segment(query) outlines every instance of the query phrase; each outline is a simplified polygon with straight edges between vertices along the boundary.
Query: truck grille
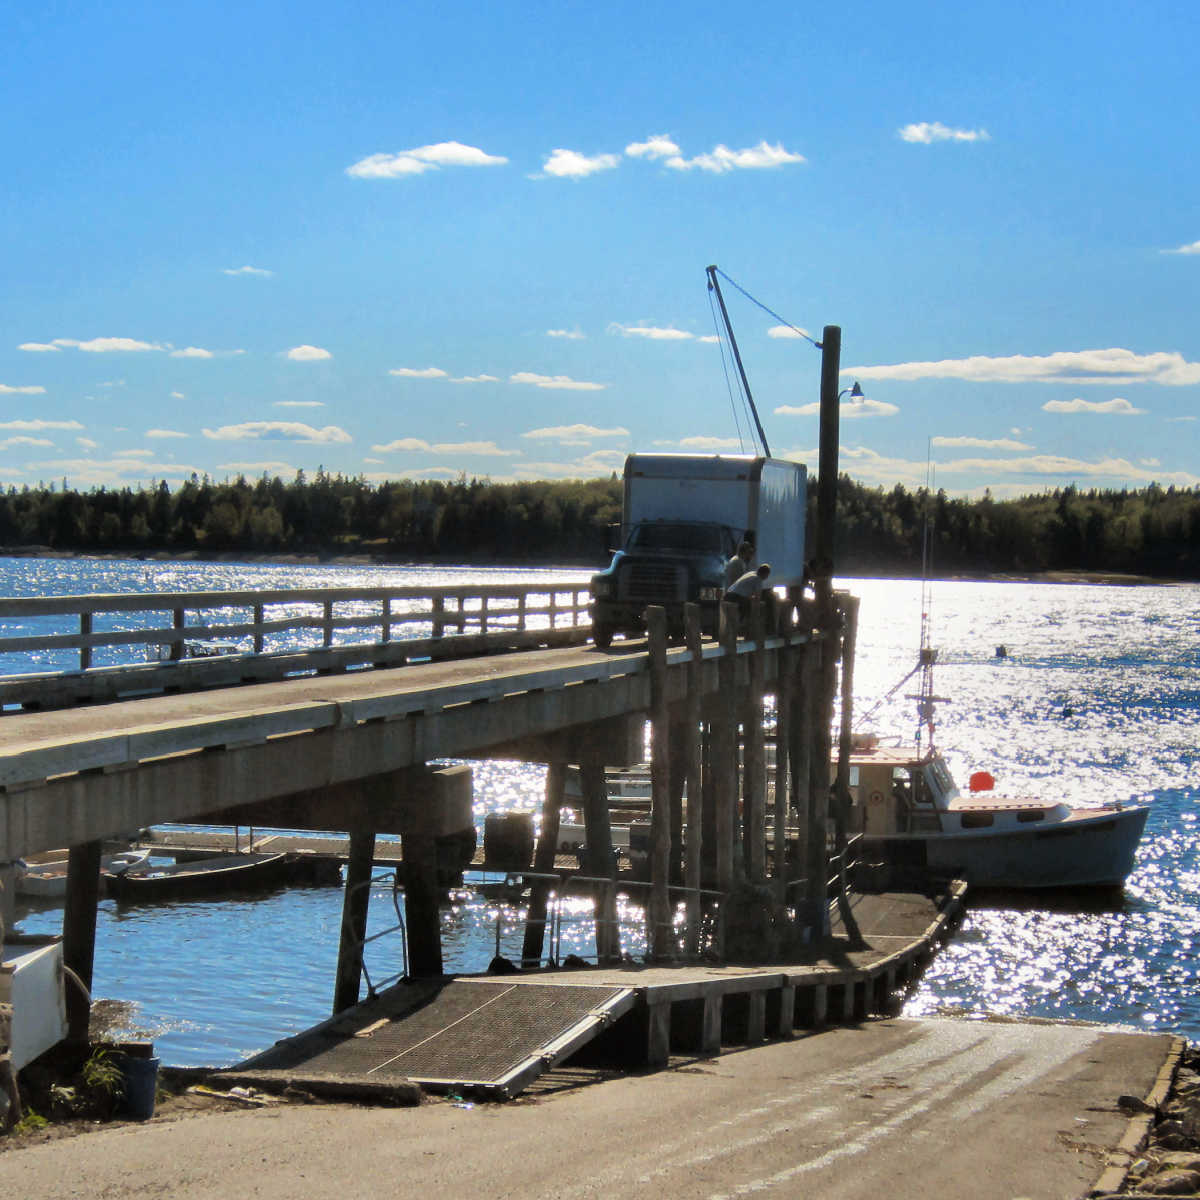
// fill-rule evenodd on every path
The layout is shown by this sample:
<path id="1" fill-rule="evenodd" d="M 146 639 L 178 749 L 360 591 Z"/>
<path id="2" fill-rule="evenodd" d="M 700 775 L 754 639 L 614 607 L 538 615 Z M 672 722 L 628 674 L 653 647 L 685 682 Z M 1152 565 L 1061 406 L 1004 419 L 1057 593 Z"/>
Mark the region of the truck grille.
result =
<path id="1" fill-rule="evenodd" d="M 620 596 L 622 600 L 650 603 L 681 602 L 687 599 L 687 573 L 684 567 L 676 564 L 655 562 L 634 562 L 625 565 L 620 577 Z"/>

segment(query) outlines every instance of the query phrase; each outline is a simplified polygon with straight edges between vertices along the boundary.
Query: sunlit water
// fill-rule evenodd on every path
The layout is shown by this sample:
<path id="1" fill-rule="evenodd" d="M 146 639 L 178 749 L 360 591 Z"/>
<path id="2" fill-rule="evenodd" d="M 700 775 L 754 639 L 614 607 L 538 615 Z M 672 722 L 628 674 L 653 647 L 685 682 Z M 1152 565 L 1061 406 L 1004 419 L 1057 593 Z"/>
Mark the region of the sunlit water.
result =
<path id="1" fill-rule="evenodd" d="M 1200 936 L 1200 772 L 1200 658 L 1195 633 L 1200 586 L 1127 587 L 941 582 L 933 587 L 932 636 L 939 649 L 937 740 L 960 781 L 978 767 L 994 773 L 999 791 L 1094 804 L 1116 799 L 1148 801 L 1152 808 L 1134 872 L 1122 894 L 1088 901 L 979 897 L 952 942 L 935 960 L 905 1011 L 1075 1018 L 1200 1036 L 1196 949 Z M 139 907 L 100 903 L 94 984 L 96 995 L 135 1001 L 137 1026 L 153 1035 L 165 1060 L 179 1064 L 229 1064 L 321 1019 L 330 1011 L 341 909 L 340 889 L 291 889 L 258 898 Z M 586 572 L 452 568 L 393 568 L 63 560 L 0 560 L 0 594 L 339 586 L 586 578 Z M 844 584 L 861 599 L 856 688 L 860 713 L 888 692 L 915 662 L 921 615 L 920 583 L 853 580 Z M 443 911 L 443 944 L 448 971 L 482 970 L 497 948 L 510 957 L 520 957 L 519 912 L 463 892 Z M 475 764 L 476 813 L 538 808 L 545 773 L 539 767 L 485 761 Z M 872 716 L 871 729 L 912 738 L 916 725 L 911 683 Z M 399 945 L 388 937 L 370 947 L 366 967 L 376 979 L 398 969 Z M 394 922 L 390 885 L 380 884 L 371 898 L 371 930 Z M 590 928 L 581 920 L 565 926 L 561 951 L 591 952 Z M 25 932 L 59 932 L 61 909 L 26 914 Z M 640 945 L 639 911 L 625 908 L 625 945 Z"/>

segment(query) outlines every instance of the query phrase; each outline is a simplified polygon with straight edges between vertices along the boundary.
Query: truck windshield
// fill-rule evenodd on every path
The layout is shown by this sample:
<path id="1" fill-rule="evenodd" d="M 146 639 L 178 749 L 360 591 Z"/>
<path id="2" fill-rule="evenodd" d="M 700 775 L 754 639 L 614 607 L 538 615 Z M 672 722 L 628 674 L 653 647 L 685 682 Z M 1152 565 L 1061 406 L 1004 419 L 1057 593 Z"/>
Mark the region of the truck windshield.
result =
<path id="1" fill-rule="evenodd" d="M 637 525 L 631 534 L 627 548 L 631 550 L 657 550 L 672 549 L 717 554 L 723 553 L 723 542 L 721 528 L 715 525 L 686 523 L 657 522 Z"/>

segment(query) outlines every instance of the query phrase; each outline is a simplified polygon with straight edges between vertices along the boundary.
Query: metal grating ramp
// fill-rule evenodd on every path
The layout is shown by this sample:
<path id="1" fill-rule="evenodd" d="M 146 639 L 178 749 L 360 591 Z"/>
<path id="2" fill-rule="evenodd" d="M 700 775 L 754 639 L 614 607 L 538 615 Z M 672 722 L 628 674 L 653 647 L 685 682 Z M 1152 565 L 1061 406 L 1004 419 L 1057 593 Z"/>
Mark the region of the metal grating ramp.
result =
<path id="1" fill-rule="evenodd" d="M 435 1088 L 458 1088 L 510 1096 L 590 1040 L 634 1005 L 633 989 L 610 985 L 554 985 L 493 980 L 458 979 L 422 984 L 401 984 L 309 1031 L 284 1041 L 233 1070 L 238 1075 L 272 1076 L 386 1086 L 409 1080 Z"/>

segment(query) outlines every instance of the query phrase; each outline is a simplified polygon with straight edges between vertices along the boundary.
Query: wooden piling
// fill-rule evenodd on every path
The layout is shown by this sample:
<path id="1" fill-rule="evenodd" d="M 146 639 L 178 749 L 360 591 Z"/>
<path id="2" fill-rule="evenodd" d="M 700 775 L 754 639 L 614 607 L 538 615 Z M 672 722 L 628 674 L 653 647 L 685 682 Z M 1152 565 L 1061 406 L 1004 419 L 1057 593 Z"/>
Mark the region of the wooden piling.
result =
<path id="1" fill-rule="evenodd" d="M 667 694 L 667 624 L 665 608 L 650 605 L 645 614 L 647 632 L 651 701 L 650 714 L 651 736 L 651 807 L 650 896 L 647 911 L 649 926 L 649 956 L 654 961 L 663 961 L 674 957 L 672 918 L 669 890 L 671 841 L 670 830 L 670 718 Z"/>
<path id="2" fill-rule="evenodd" d="M 832 677 L 827 664 L 832 651 L 826 638 L 812 644 L 809 655 L 810 663 L 808 686 L 811 707 L 808 724 L 809 794 L 806 848 L 806 923 L 813 938 L 821 939 L 829 932 L 827 834 L 827 817 L 829 805 L 830 740 L 829 725 L 830 713 L 828 680 Z"/>
<path id="3" fill-rule="evenodd" d="M 712 751 L 715 762 L 717 825 L 717 889 L 724 893 L 731 892 L 734 883 L 737 857 L 734 852 L 737 791 L 737 701 L 736 693 L 738 609 L 733 603 L 723 602 L 721 606 L 721 641 L 722 655 L 718 663 L 718 697 L 713 720 L 714 742 Z"/>
<path id="4" fill-rule="evenodd" d="M 342 917 L 332 1010 L 334 1015 L 358 1003 L 361 983 L 363 945 L 366 935 L 375 839 L 375 830 L 359 828 L 350 830 Z"/>
<path id="5" fill-rule="evenodd" d="M 787 825 L 789 794 L 789 733 L 791 724 L 794 681 L 795 652 L 791 646 L 778 650 L 778 668 L 775 698 L 775 747 L 773 817 L 774 831 L 772 865 L 776 899 L 781 904 L 786 903 L 788 878 L 787 857 Z"/>
<path id="6" fill-rule="evenodd" d="M 615 895 L 616 861 L 613 848 L 608 794 L 603 759 L 597 756 L 579 763 L 585 822 L 586 860 L 585 869 L 589 877 L 614 881 L 612 885 L 601 888 L 595 902 L 595 913 L 597 956 L 601 965 L 620 961 L 620 942 Z"/>
<path id="7" fill-rule="evenodd" d="M 548 765 L 543 802 L 540 831 L 534 859 L 534 872 L 538 877 L 531 881 L 529 902 L 524 936 L 521 965 L 525 968 L 538 967 L 543 952 L 548 898 L 554 886 L 554 880 L 540 877 L 551 874 L 554 869 L 560 822 L 560 811 L 563 804 L 566 778 L 566 764 L 553 762 Z"/>
<path id="8" fill-rule="evenodd" d="M 861 935 L 846 893 L 849 885 L 846 859 L 847 847 L 847 829 L 851 796 L 849 787 L 850 759 L 852 746 L 853 698 L 853 678 L 859 601 L 857 597 L 843 594 L 838 597 L 842 620 L 841 643 L 841 702 L 838 762 L 833 796 L 836 848 L 839 865 L 837 900 L 842 922 L 852 945 L 861 944 Z"/>
<path id="9" fill-rule="evenodd" d="M 70 847 L 68 855 L 67 886 L 63 919 L 63 962 L 78 978 L 89 993 L 92 987 L 98 899 L 100 891 L 101 842 L 96 840 Z M 89 1039 L 90 999 L 79 986 L 73 985 L 66 988 L 67 1042 L 81 1046 L 86 1045 Z"/>
<path id="10" fill-rule="evenodd" d="M 686 715 L 683 723 L 684 759 L 686 778 L 686 849 L 684 879 L 686 899 L 685 951 L 688 957 L 697 957 L 700 948 L 702 856 L 704 838 L 700 691 L 701 675 L 701 626 L 699 606 L 688 603 L 684 607 L 685 635 L 690 657 L 687 673 Z"/>
<path id="11" fill-rule="evenodd" d="M 765 880 L 766 780 L 763 717 L 765 638 L 764 604 L 757 598 L 751 608 L 751 635 L 756 645 L 750 657 L 749 670 L 750 677 L 743 717 L 745 767 L 744 772 L 744 789 L 745 833 L 748 851 L 746 858 L 749 879 L 757 885 Z"/>

